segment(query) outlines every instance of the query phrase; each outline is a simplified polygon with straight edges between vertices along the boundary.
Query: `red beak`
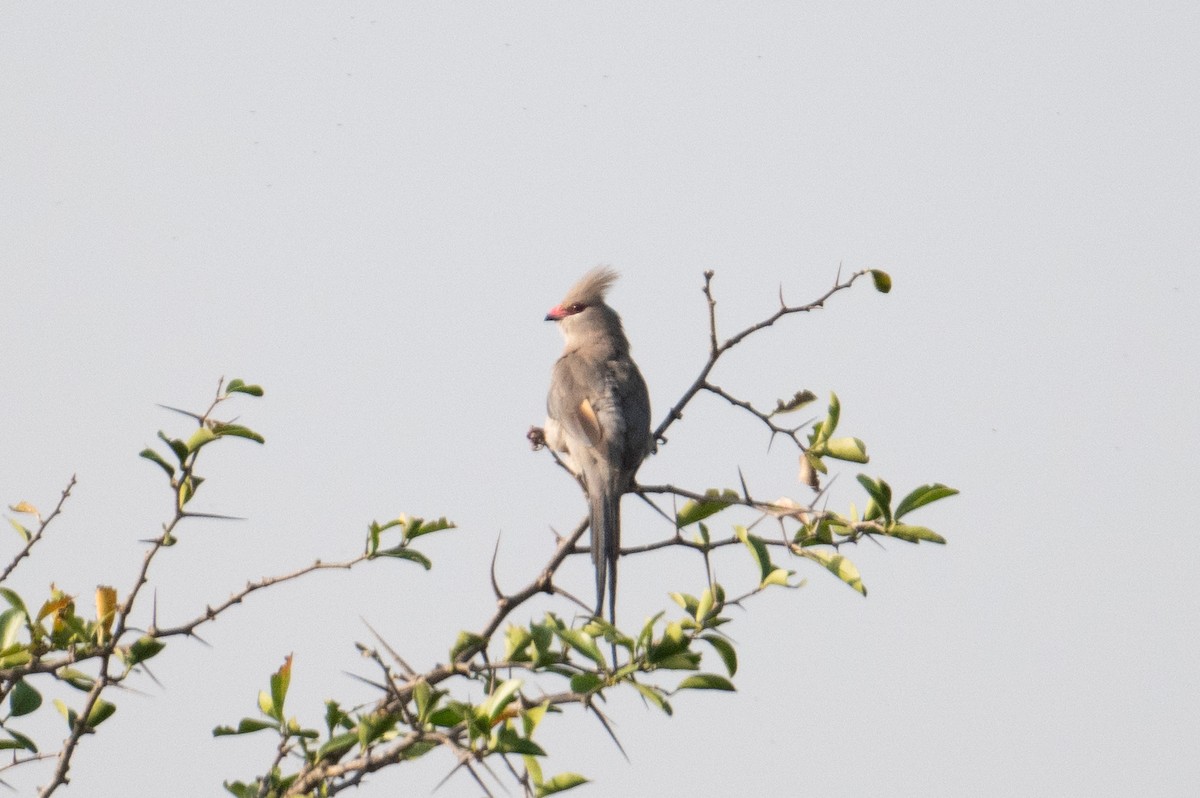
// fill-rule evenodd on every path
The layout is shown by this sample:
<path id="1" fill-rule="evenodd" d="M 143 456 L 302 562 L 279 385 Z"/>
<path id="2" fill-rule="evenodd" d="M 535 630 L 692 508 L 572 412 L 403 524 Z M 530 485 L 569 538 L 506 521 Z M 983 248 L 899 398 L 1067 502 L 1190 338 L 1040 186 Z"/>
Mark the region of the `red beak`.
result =
<path id="1" fill-rule="evenodd" d="M 550 309 L 545 318 L 546 321 L 557 321 L 562 319 L 569 315 L 560 304 Z"/>

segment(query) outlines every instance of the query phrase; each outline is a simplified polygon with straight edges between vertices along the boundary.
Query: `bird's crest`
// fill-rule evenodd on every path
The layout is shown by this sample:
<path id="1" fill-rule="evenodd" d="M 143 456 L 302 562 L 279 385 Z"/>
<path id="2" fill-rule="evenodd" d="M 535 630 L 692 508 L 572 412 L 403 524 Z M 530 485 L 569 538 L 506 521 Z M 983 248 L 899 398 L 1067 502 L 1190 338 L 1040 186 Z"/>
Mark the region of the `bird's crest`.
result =
<path id="1" fill-rule="evenodd" d="M 604 266 L 599 266 L 586 273 L 569 291 L 560 306 L 565 308 L 575 304 L 590 306 L 602 303 L 608 290 L 618 277 L 618 273 L 610 267 Z"/>

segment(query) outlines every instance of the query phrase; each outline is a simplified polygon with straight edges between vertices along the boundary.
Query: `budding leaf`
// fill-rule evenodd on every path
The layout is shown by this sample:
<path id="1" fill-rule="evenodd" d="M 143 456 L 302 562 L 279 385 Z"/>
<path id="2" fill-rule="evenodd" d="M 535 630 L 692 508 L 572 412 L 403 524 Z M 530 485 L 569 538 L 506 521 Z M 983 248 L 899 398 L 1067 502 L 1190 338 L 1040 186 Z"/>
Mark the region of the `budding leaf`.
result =
<path id="1" fill-rule="evenodd" d="M 815 394 L 808 390 L 802 390 L 795 393 L 793 397 L 785 401 L 781 399 L 777 400 L 777 407 L 771 412 L 770 416 L 792 412 L 812 402 L 817 398 Z"/>
<path id="2" fill-rule="evenodd" d="M 237 393 L 242 393 L 257 397 L 263 396 L 264 391 L 260 385 L 246 385 L 243 380 L 235 378 L 229 382 L 226 388 L 226 394 Z"/>

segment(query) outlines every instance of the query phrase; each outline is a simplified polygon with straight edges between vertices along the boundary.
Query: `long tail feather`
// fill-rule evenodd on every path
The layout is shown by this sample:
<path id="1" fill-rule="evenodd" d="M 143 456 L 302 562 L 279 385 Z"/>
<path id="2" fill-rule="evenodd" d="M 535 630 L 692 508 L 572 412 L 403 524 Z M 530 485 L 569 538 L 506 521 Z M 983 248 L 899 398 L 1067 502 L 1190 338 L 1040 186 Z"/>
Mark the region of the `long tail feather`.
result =
<path id="1" fill-rule="evenodd" d="M 620 492 L 615 485 L 608 485 L 596 491 L 597 495 L 589 498 L 591 534 L 591 552 L 596 574 L 596 616 L 603 617 L 605 595 L 607 591 L 609 600 L 609 619 L 615 626 L 615 614 L 617 571 L 617 560 L 620 548 Z"/>

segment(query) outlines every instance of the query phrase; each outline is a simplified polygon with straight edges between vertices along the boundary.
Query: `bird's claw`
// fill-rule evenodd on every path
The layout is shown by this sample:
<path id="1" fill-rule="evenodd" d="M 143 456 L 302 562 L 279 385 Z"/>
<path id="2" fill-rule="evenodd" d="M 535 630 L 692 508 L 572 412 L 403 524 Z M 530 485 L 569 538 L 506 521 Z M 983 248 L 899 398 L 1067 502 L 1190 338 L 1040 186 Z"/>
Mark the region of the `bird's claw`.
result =
<path id="1" fill-rule="evenodd" d="M 541 450 L 546 444 L 544 428 L 531 426 L 527 434 L 527 438 L 531 443 L 533 451 Z"/>

